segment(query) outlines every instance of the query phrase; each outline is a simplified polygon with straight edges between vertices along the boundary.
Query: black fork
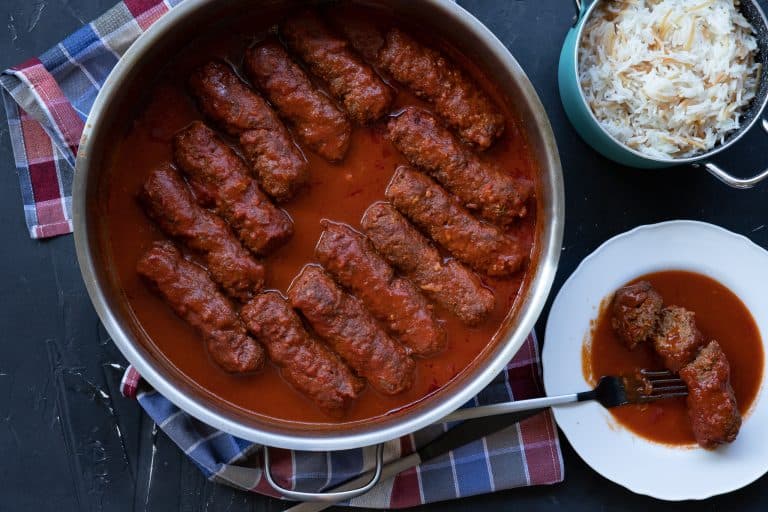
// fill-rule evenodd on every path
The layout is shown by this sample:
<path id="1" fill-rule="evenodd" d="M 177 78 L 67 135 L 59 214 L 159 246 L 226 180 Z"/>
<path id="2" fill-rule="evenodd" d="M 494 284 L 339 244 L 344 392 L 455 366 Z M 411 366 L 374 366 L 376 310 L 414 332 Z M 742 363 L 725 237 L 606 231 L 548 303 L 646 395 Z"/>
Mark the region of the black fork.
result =
<path id="1" fill-rule="evenodd" d="M 669 371 L 654 371 L 642 369 L 638 376 L 628 377 L 605 376 L 600 378 L 598 384 L 593 390 L 577 394 L 578 401 L 595 400 L 607 408 L 636 403 L 647 403 L 663 399 L 687 396 L 687 387 L 681 379 L 677 378 Z"/>
<path id="2" fill-rule="evenodd" d="M 641 369 L 636 376 L 629 377 L 611 376 L 602 376 L 593 390 L 572 394 L 539 398 L 509 402 L 458 410 L 444 418 L 441 422 L 462 420 L 541 408 L 570 403 L 594 400 L 606 408 L 610 408 L 628 404 L 648 403 L 659 400 L 687 396 L 687 387 L 683 381 L 667 370 L 659 371 Z"/>

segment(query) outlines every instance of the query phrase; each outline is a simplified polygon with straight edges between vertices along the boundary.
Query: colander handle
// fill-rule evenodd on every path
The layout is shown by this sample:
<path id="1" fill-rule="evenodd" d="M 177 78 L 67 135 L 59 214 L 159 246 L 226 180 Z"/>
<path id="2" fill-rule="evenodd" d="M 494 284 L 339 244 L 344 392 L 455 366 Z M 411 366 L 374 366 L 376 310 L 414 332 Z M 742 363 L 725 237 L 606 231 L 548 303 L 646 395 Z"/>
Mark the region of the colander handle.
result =
<path id="1" fill-rule="evenodd" d="M 574 26 L 578 24 L 578 23 L 582 18 L 582 16 L 587 8 L 593 0 L 573 0 L 574 5 L 576 13 L 574 19 Z"/>
<path id="2" fill-rule="evenodd" d="M 376 465 L 374 473 L 370 480 L 362 486 L 349 490 L 330 492 L 308 492 L 296 491 L 284 488 L 275 482 L 271 472 L 269 451 L 269 447 L 263 446 L 263 469 L 264 475 L 267 481 L 272 488 L 286 498 L 299 501 L 327 502 L 334 503 L 350 499 L 363 494 L 371 490 L 378 483 L 382 476 L 384 444 L 380 444 L 376 446 Z"/>
<path id="3" fill-rule="evenodd" d="M 739 189 L 746 189 L 751 188 L 768 177 L 768 168 L 758 174 L 750 178 L 739 178 L 732 175 L 714 163 L 707 161 L 701 165 L 710 173 L 722 182 L 731 187 Z M 762 119 L 762 126 L 764 131 L 768 132 L 768 119 Z"/>

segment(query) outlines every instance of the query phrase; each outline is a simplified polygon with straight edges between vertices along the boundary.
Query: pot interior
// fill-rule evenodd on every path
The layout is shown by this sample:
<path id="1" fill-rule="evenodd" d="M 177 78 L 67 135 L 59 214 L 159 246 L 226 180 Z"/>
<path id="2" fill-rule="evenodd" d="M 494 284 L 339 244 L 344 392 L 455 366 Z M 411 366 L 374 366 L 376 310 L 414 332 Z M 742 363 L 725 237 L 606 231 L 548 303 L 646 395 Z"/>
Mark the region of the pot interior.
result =
<path id="1" fill-rule="evenodd" d="M 154 77 L 184 49 L 207 31 L 252 15 L 261 20 L 277 20 L 306 2 L 269 0 L 260 3 L 256 14 L 252 3 L 246 0 L 213 1 L 189 0 L 173 10 L 137 42 L 114 71 L 95 104 L 81 144 L 75 188 L 75 223 L 81 268 L 95 306 L 113 340 L 149 383 L 180 407 L 210 425 L 252 441 L 286 448 L 316 450 L 351 448 L 373 444 L 405 434 L 434 421 L 462 405 L 494 377 L 514 355 L 533 326 L 547 296 L 559 256 L 563 216 L 562 178 L 557 152 L 546 114 L 524 73 L 499 42 L 473 18 L 451 2 L 433 1 L 423 2 L 368 0 L 357 3 L 386 11 L 409 28 L 435 33 L 479 66 L 510 100 L 520 125 L 527 127 L 526 138 L 539 169 L 537 188 L 538 203 L 535 255 L 518 299 L 495 336 L 470 365 L 447 384 L 424 399 L 401 410 L 371 420 L 340 424 L 294 422 L 256 415 L 218 397 L 189 378 L 156 347 L 131 308 L 126 290 L 120 285 L 108 239 L 115 236 L 104 220 L 110 213 L 109 190 L 114 177 L 110 175 L 115 138 L 127 132 L 135 120 L 137 106 L 145 102 Z"/>

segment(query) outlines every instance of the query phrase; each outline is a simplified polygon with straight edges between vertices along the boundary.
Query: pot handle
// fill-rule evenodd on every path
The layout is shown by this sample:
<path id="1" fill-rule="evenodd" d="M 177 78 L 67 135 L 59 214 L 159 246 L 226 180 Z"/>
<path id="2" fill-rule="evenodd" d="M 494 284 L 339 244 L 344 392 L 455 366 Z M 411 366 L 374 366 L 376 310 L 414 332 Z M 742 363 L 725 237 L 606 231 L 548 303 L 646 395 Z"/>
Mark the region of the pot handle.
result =
<path id="1" fill-rule="evenodd" d="M 768 168 L 758 174 L 750 178 L 737 178 L 715 164 L 709 161 L 702 164 L 693 164 L 696 166 L 702 165 L 706 170 L 722 182 L 731 187 L 739 189 L 746 189 L 751 188 L 768 177 Z M 762 119 L 762 126 L 764 131 L 768 132 L 768 119 Z"/>
<path id="2" fill-rule="evenodd" d="M 269 447 L 263 446 L 263 469 L 266 480 L 272 488 L 286 498 L 299 501 L 326 502 L 334 503 L 356 497 L 370 491 L 379 481 L 382 475 L 384 445 L 383 443 L 376 446 L 376 465 L 374 473 L 371 479 L 364 485 L 355 489 L 342 491 L 330 492 L 308 492 L 296 491 L 284 488 L 275 482 L 271 472 L 270 464 Z"/>
<path id="3" fill-rule="evenodd" d="M 574 19 L 574 27 L 581 20 L 585 10 L 592 1 L 593 0 L 573 0 L 574 5 L 576 12 Z"/>

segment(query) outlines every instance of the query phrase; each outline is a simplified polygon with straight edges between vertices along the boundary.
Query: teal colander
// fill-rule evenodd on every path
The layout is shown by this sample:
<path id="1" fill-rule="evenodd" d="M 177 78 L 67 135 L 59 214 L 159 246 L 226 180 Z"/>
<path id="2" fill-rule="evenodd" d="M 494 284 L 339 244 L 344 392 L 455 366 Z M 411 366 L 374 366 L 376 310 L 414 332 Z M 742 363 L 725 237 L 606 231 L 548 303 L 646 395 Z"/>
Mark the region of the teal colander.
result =
<path id="1" fill-rule="evenodd" d="M 768 26 L 765 15 L 756 0 L 742 0 L 740 8 L 742 13 L 755 29 L 758 41 L 758 60 L 762 61 L 763 69 L 759 89 L 750 106 L 744 114 L 741 127 L 727 136 L 726 140 L 709 151 L 692 157 L 682 158 L 655 158 L 641 153 L 621 143 L 605 130 L 594 115 L 587 102 L 579 82 L 578 61 L 578 50 L 586 22 L 600 3 L 612 0 L 575 0 L 576 13 L 576 22 L 567 35 L 561 52 L 558 71 L 558 80 L 562 104 L 569 119 L 582 138 L 594 149 L 606 157 L 621 164 L 633 167 L 651 169 L 686 164 L 703 167 L 721 181 L 734 188 L 749 188 L 768 177 L 768 168 L 751 178 L 737 178 L 709 160 L 714 155 L 728 148 L 739 140 L 760 119 L 768 101 Z M 762 119 L 761 123 L 764 130 L 768 133 L 768 120 Z"/>

